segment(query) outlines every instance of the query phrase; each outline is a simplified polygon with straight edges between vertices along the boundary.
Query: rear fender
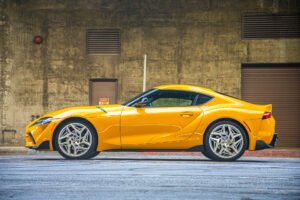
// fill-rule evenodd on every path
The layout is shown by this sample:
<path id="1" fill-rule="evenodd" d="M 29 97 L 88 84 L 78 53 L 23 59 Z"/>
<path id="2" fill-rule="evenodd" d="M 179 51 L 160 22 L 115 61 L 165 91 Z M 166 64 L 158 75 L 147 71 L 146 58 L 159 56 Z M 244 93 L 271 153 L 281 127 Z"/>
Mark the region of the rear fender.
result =
<path id="1" fill-rule="evenodd" d="M 241 126 L 246 132 L 248 136 L 249 142 L 249 149 L 255 148 L 255 137 L 254 132 L 259 129 L 260 124 L 256 124 L 262 120 L 257 119 L 262 115 L 263 111 L 249 111 L 244 109 L 232 108 L 217 108 L 219 109 L 214 108 L 212 109 L 210 108 L 209 110 L 205 110 L 203 119 L 200 124 L 196 131 L 196 135 L 202 136 L 198 138 L 200 138 L 199 144 L 203 146 L 203 138 L 206 130 L 214 123 L 220 120 L 231 120 L 236 122 L 241 125 Z M 245 119 L 250 119 L 248 118 L 255 118 L 251 121 Z"/>

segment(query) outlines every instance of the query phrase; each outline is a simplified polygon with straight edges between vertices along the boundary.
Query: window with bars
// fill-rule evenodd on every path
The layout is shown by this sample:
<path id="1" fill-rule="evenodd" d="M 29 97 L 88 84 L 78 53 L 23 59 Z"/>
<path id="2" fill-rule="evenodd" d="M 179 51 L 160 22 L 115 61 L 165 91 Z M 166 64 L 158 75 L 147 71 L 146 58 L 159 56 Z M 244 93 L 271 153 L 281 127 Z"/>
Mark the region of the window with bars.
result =
<path id="1" fill-rule="evenodd" d="M 242 18 L 242 36 L 244 39 L 267 38 L 300 38 L 300 14 L 294 15 L 278 15 L 256 14 L 245 14 Z"/>
<path id="2" fill-rule="evenodd" d="M 88 29 L 87 32 L 86 37 L 87 53 L 90 54 L 96 54 L 111 55 L 120 54 L 121 50 L 120 35 L 120 30 L 118 29 Z"/>

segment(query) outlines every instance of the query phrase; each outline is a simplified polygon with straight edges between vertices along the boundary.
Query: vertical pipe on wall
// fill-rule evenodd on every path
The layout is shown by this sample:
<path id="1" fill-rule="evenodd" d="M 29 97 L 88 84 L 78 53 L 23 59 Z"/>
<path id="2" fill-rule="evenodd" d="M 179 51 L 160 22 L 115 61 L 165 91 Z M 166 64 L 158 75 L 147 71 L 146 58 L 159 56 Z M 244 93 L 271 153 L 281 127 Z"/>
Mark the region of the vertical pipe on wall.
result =
<path id="1" fill-rule="evenodd" d="M 143 92 L 145 92 L 146 88 L 146 66 L 147 56 L 145 53 L 144 58 L 144 71 L 143 75 L 144 73 L 143 80 Z"/>

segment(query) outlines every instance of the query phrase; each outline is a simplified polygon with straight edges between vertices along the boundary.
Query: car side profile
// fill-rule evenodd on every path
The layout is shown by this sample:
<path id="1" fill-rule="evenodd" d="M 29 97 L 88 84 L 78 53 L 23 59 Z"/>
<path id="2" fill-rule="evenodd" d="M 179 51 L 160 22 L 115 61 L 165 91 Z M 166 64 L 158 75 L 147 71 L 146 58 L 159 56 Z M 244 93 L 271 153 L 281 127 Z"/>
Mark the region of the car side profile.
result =
<path id="1" fill-rule="evenodd" d="M 80 107 L 67 108 L 47 114 L 27 125 L 26 130 L 26 147 L 38 150 L 57 151 L 67 159 L 89 159 L 104 151 L 200 151 L 209 159 L 221 161 L 233 161 L 241 157 L 246 150 L 254 151 L 274 147 L 277 137 L 275 130 L 275 120 L 272 114 L 272 105 L 256 105 L 201 87 L 186 85 L 162 85 L 149 90 L 123 104 L 86 106 Z"/>

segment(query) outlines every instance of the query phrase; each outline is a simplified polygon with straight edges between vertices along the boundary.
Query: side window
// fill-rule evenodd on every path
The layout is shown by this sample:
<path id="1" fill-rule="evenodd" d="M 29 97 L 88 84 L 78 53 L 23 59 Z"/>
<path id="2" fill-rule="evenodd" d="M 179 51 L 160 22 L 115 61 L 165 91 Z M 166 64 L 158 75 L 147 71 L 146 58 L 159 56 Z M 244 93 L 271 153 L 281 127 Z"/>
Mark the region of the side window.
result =
<path id="1" fill-rule="evenodd" d="M 199 95 L 195 104 L 196 105 L 200 105 L 204 104 L 213 98 L 210 96 L 205 95 L 203 94 L 199 94 Z"/>
<path id="2" fill-rule="evenodd" d="M 196 93 L 184 91 L 168 90 L 159 90 L 147 96 L 148 98 L 149 105 L 147 105 L 151 107 L 174 107 L 189 106 L 193 105 L 193 103 L 197 95 Z"/>

